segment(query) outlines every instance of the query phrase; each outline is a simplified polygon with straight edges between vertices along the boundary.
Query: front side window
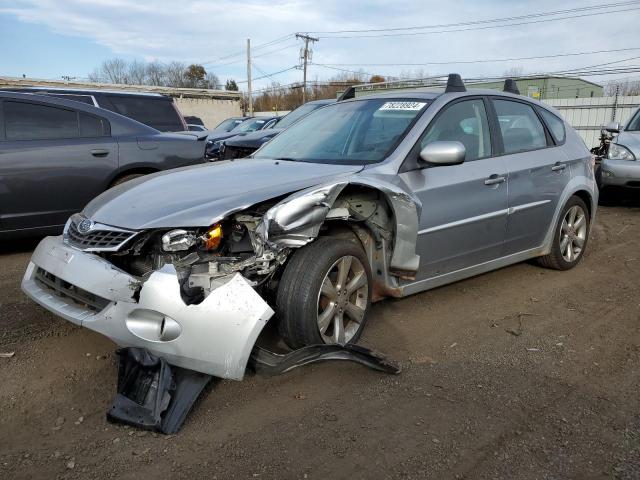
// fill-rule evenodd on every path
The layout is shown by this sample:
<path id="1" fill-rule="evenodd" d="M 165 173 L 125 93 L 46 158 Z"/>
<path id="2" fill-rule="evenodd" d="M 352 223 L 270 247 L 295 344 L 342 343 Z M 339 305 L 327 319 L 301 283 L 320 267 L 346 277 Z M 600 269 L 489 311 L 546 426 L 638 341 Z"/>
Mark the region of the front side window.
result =
<path id="1" fill-rule="evenodd" d="M 458 102 L 445 108 L 432 124 L 428 128 L 421 140 L 421 149 L 430 143 L 437 141 L 457 141 L 463 144 L 466 151 L 465 160 L 469 161 L 487 157 L 492 154 L 489 126 L 483 99 L 472 99 Z"/>
<path id="2" fill-rule="evenodd" d="M 32 140 L 61 139 L 78 137 L 79 133 L 77 112 L 51 106 L 13 101 L 5 101 L 3 105 L 4 115 L 5 134 L 7 140 Z"/>
<path id="3" fill-rule="evenodd" d="M 547 146 L 547 142 L 543 125 L 535 113 L 533 107 L 524 103 L 507 100 L 493 100 L 502 136 L 505 153 L 513 153 L 539 149 Z"/>
<path id="4" fill-rule="evenodd" d="M 367 164 L 382 161 L 395 147 L 410 128 L 417 117 L 424 111 L 428 104 L 427 100 L 400 99 L 396 100 L 376 99 L 367 99 L 334 104 L 318 110 L 305 117 L 275 137 L 255 154 L 255 158 L 269 158 L 322 163 Z"/>
<path id="5" fill-rule="evenodd" d="M 315 110 L 324 106 L 323 104 L 307 103 L 295 109 L 278 121 L 276 128 L 287 128 L 302 118 Z"/>
<path id="6" fill-rule="evenodd" d="M 638 110 L 629 122 L 625 130 L 630 131 L 639 131 L 640 129 L 640 110 Z"/>

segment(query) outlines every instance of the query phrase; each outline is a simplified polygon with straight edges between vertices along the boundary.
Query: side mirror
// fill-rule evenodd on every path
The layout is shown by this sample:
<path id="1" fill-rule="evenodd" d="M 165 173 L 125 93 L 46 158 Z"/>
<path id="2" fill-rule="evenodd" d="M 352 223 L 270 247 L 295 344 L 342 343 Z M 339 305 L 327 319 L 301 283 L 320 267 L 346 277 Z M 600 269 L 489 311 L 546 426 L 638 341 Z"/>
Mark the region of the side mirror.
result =
<path id="1" fill-rule="evenodd" d="M 445 166 L 448 165 L 457 165 L 463 163 L 465 159 L 466 150 L 463 144 L 457 141 L 436 141 L 426 145 L 420 153 L 420 160 L 429 164 Z"/>
<path id="2" fill-rule="evenodd" d="M 611 133 L 619 133 L 622 129 L 622 125 L 618 122 L 611 122 L 605 126 L 604 130 L 605 130 Z"/>

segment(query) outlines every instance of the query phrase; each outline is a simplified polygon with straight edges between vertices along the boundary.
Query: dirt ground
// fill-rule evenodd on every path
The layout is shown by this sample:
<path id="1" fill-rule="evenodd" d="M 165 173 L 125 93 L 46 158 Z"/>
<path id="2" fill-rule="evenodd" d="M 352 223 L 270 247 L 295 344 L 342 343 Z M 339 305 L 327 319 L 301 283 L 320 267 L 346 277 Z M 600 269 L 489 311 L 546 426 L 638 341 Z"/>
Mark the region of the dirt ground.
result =
<path id="1" fill-rule="evenodd" d="M 362 343 L 389 355 L 404 367 L 400 376 L 383 375 L 355 364 L 327 363 L 305 367 L 273 379 L 250 375 L 242 382 L 220 381 L 207 391 L 177 436 L 162 436 L 108 423 L 104 416 L 115 392 L 116 369 L 113 343 L 92 332 L 69 325 L 25 298 L 18 286 L 35 241 L 12 243 L 0 249 L 0 352 L 16 352 L 12 358 L 0 358 L 0 478 L 205 478 L 212 479 L 245 478 L 309 479 L 342 478 L 499 479 L 640 479 L 640 195 L 634 192 L 610 200 L 600 208 L 583 262 L 570 272 L 555 272 L 524 263 L 401 300 L 389 300 L 375 305 Z"/>

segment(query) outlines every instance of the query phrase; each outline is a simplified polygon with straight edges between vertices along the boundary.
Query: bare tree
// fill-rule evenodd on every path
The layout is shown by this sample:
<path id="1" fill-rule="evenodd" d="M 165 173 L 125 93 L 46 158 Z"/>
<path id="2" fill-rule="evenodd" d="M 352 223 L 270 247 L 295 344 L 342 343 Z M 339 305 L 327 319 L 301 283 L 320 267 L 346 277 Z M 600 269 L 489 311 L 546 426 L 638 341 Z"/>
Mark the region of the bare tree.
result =
<path id="1" fill-rule="evenodd" d="M 631 96 L 640 95 L 640 80 L 632 80 L 627 79 L 623 80 L 613 80 L 607 83 L 604 88 L 604 96 L 615 96 L 617 91 L 617 95 L 626 96 Z"/>
<path id="2" fill-rule="evenodd" d="M 514 66 L 504 71 L 503 74 L 504 77 L 513 78 L 518 78 L 524 75 L 524 68 L 521 66 Z"/>
<path id="3" fill-rule="evenodd" d="M 149 85 L 158 86 L 167 86 L 167 81 L 164 66 L 157 61 L 153 61 L 146 65 L 146 79 Z"/>
<path id="4" fill-rule="evenodd" d="M 127 74 L 128 78 L 128 83 L 142 85 L 147 84 L 147 68 L 145 63 L 135 60 L 128 64 L 128 70 Z"/>

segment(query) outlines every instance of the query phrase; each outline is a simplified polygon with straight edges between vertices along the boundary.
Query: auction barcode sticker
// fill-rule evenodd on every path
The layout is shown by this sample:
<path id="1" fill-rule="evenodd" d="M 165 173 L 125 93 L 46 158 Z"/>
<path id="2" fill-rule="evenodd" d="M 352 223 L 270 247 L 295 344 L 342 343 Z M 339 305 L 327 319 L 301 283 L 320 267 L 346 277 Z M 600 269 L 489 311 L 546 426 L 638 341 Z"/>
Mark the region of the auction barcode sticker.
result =
<path id="1" fill-rule="evenodd" d="M 398 102 L 387 102 L 380 107 L 379 110 L 395 110 L 416 111 L 420 110 L 427 104 L 424 102 L 409 102 L 402 101 Z"/>

